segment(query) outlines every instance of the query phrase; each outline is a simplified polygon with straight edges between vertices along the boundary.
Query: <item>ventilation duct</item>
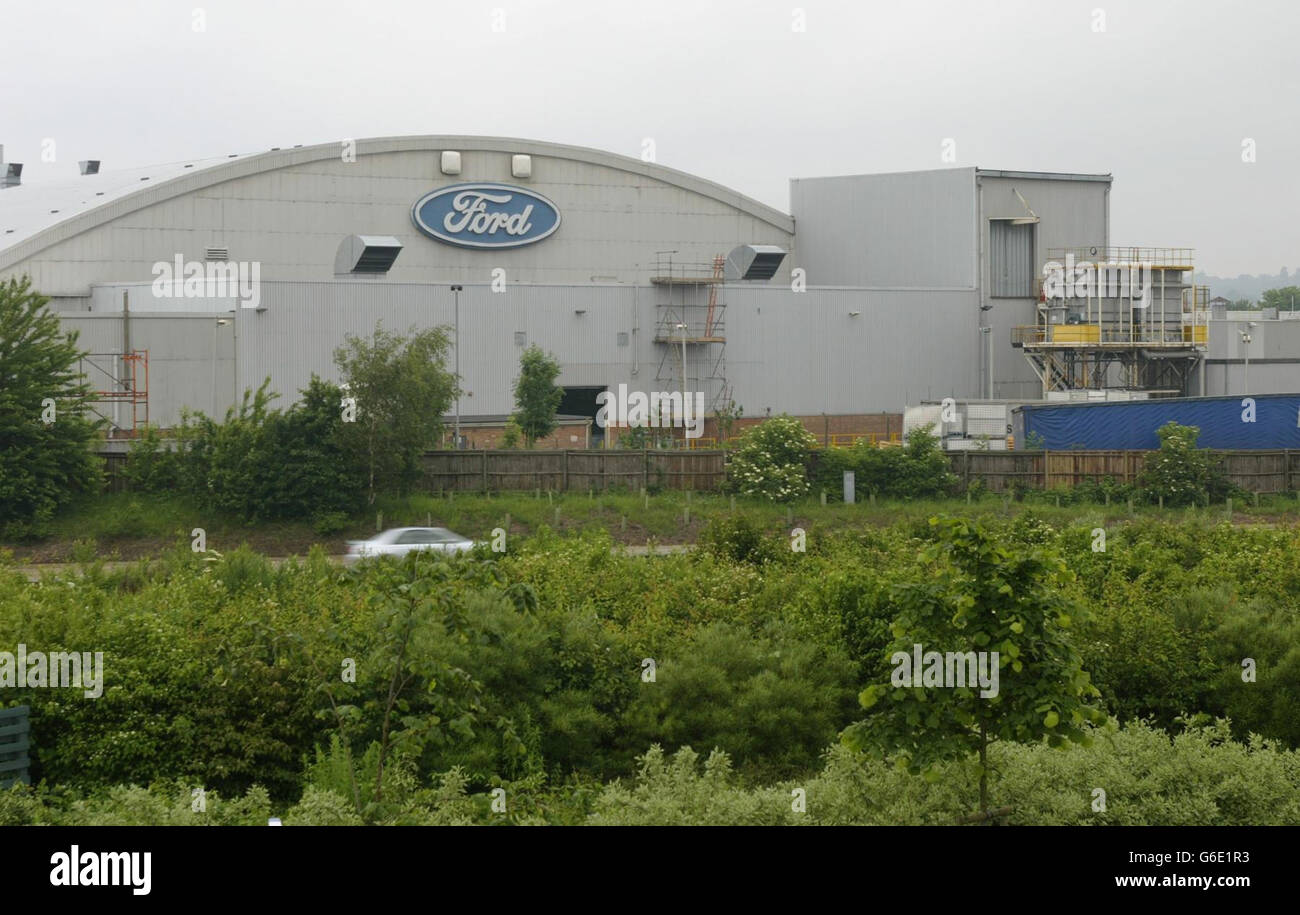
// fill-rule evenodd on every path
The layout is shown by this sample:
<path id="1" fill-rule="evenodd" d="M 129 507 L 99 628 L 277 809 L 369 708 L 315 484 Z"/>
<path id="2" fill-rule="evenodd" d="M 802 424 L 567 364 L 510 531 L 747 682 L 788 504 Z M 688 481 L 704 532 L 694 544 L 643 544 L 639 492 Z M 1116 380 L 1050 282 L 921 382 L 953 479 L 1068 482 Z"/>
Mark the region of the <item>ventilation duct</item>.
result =
<path id="1" fill-rule="evenodd" d="M 21 175 L 23 167 L 21 163 L 4 163 L 4 147 L 0 144 L 0 188 L 5 188 L 19 185 L 21 180 Z"/>
<path id="2" fill-rule="evenodd" d="M 101 160 L 83 160 L 79 162 L 80 173 L 83 175 L 96 175 L 99 173 Z"/>
<path id="3" fill-rule="evenodd" d="M 336 254 L 335 275 L 364 274 L 374 275 L 387 273 L 392 266 L 402 249 L 402 244 L 393 236 L 372 236 L 350 235 L 342 241 Z"/>
<path id="4" fill-rule="evenodd" d="M 775 275 L 786 255 L 785 251 L 779 247 L 770 245 L 740 245 L 731 251 L 727 258 L 725 269 L 725 277 L 730 280 L 753 280 L 764 281 L 769 280 Z"/>

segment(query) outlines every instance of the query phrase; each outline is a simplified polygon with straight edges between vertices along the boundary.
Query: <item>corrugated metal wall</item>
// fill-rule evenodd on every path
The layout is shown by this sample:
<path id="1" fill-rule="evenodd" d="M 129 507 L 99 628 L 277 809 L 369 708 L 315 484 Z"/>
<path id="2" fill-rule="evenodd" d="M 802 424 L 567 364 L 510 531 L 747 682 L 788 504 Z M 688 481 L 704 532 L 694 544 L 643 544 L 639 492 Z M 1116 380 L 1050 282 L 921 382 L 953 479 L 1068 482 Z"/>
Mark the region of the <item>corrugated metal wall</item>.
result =
<path id="1" fill-rule="evenodd" d="M 791 204 L 796 226 L 794 265 L 806 269 L 809 283 L 821 286 L 971 288 L 976 284 L 976 246 L 974 206 L 974 169 L 964 168 L 907 173 L 800 179 L 791 180 Z"/>
<path id="2" fill-rule="evenodd" d="M 975 395 L 977 347 L 974 291 L 812 289 L 798 294 L 785 286 L 725 286 L 721 296 L 726 305 L 726 380 L 747 417 L 788 411 L 792 414 L 894 412 L 919 399 Z M 238 362 L 238 389 L 255 388 L 268 376 L 287 405 L 314 373 L 337 381 L 332 354 L 347 334 L 368 335 L 378 322 L 394 332 L 454 323 L 454 299 L 448 287 L 385 283 L 263 283 L 264 312 L 245 308 L 224 316 L 234 323 L 217 328 L 214 316 L 133 315 L 133 345 L 152 349 L 163 381 L 153 385 L 153 416 L 165 424 L 174 423 L 182 405 L 222 414 L 234 397 L 233 363 Z M 515 334 L 556 354 L 563 365 L 560 384 L 653 391 L 678 388 L 656 378 L 666 346 L 653 343 L 658 290 L 646 286 L 510 286 L 500 294 L 485 285 L 466 285 L 460 296 L 461 368 L 466 394 L 460 406 L 463 414 L 507 413 L 513 406 L 512 390 L 521 350 Z M 719 347 L 690 347 L 691 387 L 703 391 Z M 114 328 L 121 317 L 68 314 L 64 326 Z M 214 331 L 218 370 L 215 397 L 211 380 Z"/>

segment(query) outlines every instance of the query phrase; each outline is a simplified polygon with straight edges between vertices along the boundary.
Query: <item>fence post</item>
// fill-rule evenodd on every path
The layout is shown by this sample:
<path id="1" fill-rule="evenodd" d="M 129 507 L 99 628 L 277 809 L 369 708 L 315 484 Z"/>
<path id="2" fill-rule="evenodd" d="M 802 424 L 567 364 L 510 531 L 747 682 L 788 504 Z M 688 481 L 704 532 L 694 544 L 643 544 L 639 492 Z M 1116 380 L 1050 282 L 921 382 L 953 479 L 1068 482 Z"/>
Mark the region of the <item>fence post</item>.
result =
<path id="1" fill-rule="evenodd" d="M 1042 475 L 1042 488 L 1045 492 L 1048 488 L 1049 476 L 1049 451 L 1044 449 L 1042 453 L 1043 464 Z"/>
<path id="2" fill-rule="evenodd" d="M 569 453 L 567 449 L 562 452 L 562 491 L 568 492 L 568 463 Z"/>
<path id="3" fill-rule="evenodd" d="M 482 459 L 481 470 L 483 491 L 486 493 L 488 490 L 488 473 L 487 469 L 488 453 L 486 449 L 482 451 Z"/>
<path id="4" fill-rule="evenodd" d="M 643 449 L 642 488 L 643 492 L 648 489 L 648 475 L 649 453 L 649 449 Z"/>

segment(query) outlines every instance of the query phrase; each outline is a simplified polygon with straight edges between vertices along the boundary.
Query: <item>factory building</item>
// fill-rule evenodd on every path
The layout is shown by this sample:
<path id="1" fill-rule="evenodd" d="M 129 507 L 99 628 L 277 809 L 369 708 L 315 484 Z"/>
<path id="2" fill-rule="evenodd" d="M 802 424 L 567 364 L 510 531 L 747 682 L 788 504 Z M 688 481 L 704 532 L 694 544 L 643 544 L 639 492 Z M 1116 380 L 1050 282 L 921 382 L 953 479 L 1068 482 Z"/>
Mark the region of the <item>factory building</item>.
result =
<path id="1" fill-rule="evenodd" d="M 1044 382 L 1016 343 L 1016 329 L 1045 321 L 1040 270 L 1050 250 L 1109 243 L 1109 176 L 956 168 L 897 174 L 794 179 L 788 214 L 710 181 L 639 159 L 584 148 L 518 139 L 454 136 L 421 136 L 359 140 L 123 170 L 89 160 L 65 181 L 23 184 L 20 166 L 0 164 L 0 277 L 28 275 L 92 355 L 86 368 L 119 429 L 176 423 L 184 407 L 218 415 L 267 378 L 288 403 L 313 374 L 337 380 L 332 354 L 348 334 L 440 326 L 457 329 L 463 416 L 508 415 L 521 350 L 534 343 L 559 358 L 566 415 L 595 417 L 601 391 L 699 392 L 710 411 L 733 403 L 748 419 L 784 412 L 804 417 L 814 432 L 871 422 L 894 431 L 905 404 L 942 398 L 1041 398 Z"/>

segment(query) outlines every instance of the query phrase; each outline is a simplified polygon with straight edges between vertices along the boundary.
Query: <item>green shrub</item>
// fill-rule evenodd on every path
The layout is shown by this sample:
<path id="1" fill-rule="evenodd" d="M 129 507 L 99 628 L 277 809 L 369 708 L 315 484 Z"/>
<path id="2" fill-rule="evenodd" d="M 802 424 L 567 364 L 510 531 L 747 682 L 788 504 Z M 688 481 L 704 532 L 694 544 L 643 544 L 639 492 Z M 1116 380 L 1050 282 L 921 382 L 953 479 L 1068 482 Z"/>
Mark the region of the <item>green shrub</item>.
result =
<path id="1" fill-rule="evenodd" d="M 277 395 L 268 391 L 269 378 L 256 392 L 247 391 L 238 409 L 232 408 L 221 423 L 202 415 L 187 414 L 178 429 L 175 447 L 151 428 L 132 445 L 124 473 L 133 486 L 148 493 L 178 489 L 195 499 L 200 506 L 246 520 L 317 517 L 330 526 L 360 507 L 364 475 L 342 441 L 341 389 L 314 376 L 298 402 L 287 411 L 271 410 L 270 405 Z"/>
<path id="2" fill-rule="evenodd" d="M 1300 825 L 1300 757 L 1258 738 L 1242 744 L 1229 739 L 1226 721 L 1172 736 L 1141 723 L 1099 729 L 1089 747 L 1073 744 L 1060 751 L 1041 744 L 999 744 L 991 761 L 1001 775 L 993 803 L 1013 808 L 1005 822 L 1029 825 Z M 771 786 L 747 788 L 736 778 L 725 754 L 714 752 L 700 772 L 698 753 L 686 747 L 670 757 L 656 746 L 642 757 L 635 781 L 608 784 L 595 802 L 591 822 L 600 825 L 951 825 L 972 812 L 967 801 L 977 772 L 964 761 L 944 764 L 933 782 L 911 777 L 891 762 L 868 758 L 838 746 L 829 750 L 820 774 Z"/>
<path id="3" fill-rule="evenodd" d="M 742 436 L 729 464 L 728 481 L 734 492 L 780 502 L 791 501 L 807 495 L 809 486 L 806 470 L 809 454 L 817 444 L 816 438 L 795 418 L 783 413 L 749 429 Z"/>
<path id="4" fill-rule="evenodd" d="M 948 459 L 940 448 L 938 439 L 926 429 L 913 429 L 904 447 L 885 446 L 879 447 L 862 440 L 848 448 L 830 448 L 818 454 L 814 474 L 814 487 L 826 492 L 830 501 L 843 501 L 843 472 L 852 470 L 855 475 L 855 491 L 857 498 L 864 500 L 871 494 L 908 499 L 937 497 L 953 491 L 959 481 L 951 471 Z"/>
<path id="5" fill-rule="evenodd" d="M 1161 498 L 1166 506 L 1178 506 L 1196 504 L 1208 498 L 1213 501 L 1221 501 L 1235 490 L 1221 471 L 1218 459 L 1197 447 L 1199 429 L 1170 421 L 1156 431 L 1160 441 L 1160 448 L 1146 457 L 1139 483 L 1153 502 Z"/>
<path id="6" fill-rule="evenodd" d="M 627 741 L 633 748 L 655 740 L 672 749 L 684 746 L 719 747 L 744 768 L 782 775 L 805 770 L 814 764 L 822 747 L 853 717 L 856 692 L 856 668 L 840 650 L 799 641 L 779 632 L 760 636 L 720 623 L 709 626 L 656 659 L 656 681 L 641 684 L 628 714 Z"/>
<path id="7" fill-rule="evenodd" d="M 723 516 L 710 521 L 697 537 L 697 547 L 717 557 L 735 562 L 744 562 L 758 565 L 775 560 L 782 555 L 782 545 L 767 536 L 750 520 L 742 516 Z M 787 544 L 784 548 L 784 554 L 791 553 Z"/>

